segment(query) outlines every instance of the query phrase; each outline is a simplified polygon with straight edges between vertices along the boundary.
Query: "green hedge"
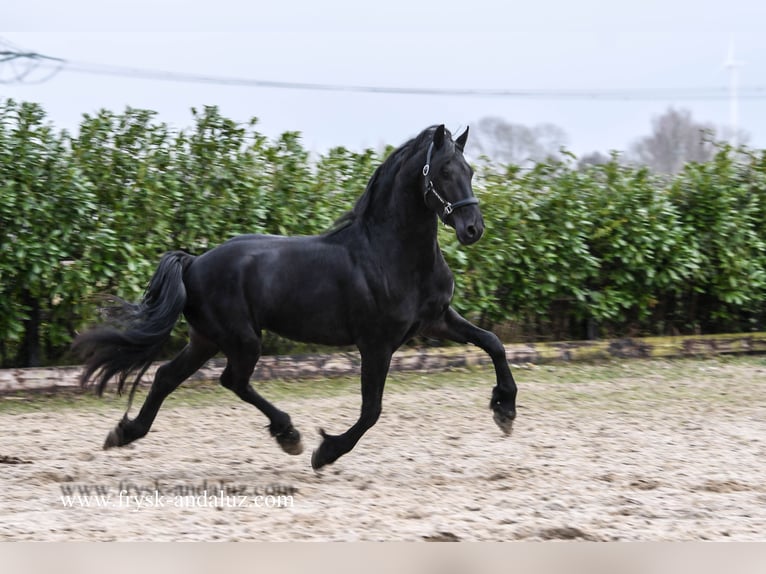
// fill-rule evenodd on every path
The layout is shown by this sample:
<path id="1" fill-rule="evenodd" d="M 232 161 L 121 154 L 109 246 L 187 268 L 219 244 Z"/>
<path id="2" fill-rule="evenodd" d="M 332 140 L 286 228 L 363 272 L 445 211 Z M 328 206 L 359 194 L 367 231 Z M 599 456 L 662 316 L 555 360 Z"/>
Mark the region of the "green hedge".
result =
<path id="1" fill-rule="evenodd" d="M 98 320 L 99 296 L 113 294 L 136 300 L 164 251 L 176 249 L 199 253 L 239 233 L 309 234 L 322 232 L 352 204 L 383 157 L 370 150 L 357 153 L 338 147 L 313 160 L 292 131 L 272 141 L 257 132 L 255 121 L 243 126 L 221 116 L 214 106 L 193 114 L 194 126 L 188 131 L 172 130 L 148 111 L 129 109 L 120 115 L 106 111 L 83 117 L 76 136 L 53 128 L 38 105 L 7 100 L 0 106 L 0 363 L 6 367 L 67 361 L 67 347 L 77 329 Z M 610 163 L 578 171 L 574 156 L 561 163 L 539 164 L 529 170 L 480 162 L 474 184 L 488 226 L 484 239 L 470 248 L 459 247 L 450 229 L 441 233 L 442 246 L 457 276 L 456 308 L 484 326 L 498 328 L 511 339 L 552 339 L 764 329 L 766 318 L 766 151 L 722 149 L 711 163 L 689 165 L 674 179 L 660 178 L 643 168 L 621 166 L 616 155 Z"/>
<path id="2" fill-rule="evenodd" d="M 682 173 L 671 179 L 654 175 L 648 169 L 621 165 L 615 155 L 610 163 L 578 171 L 573 158 L 567 163 L 539 164 L 527 172 L 514 167 L 482 166 L 475 185 L 488 223 L 486 236 L 476 247 L 462 253 L 454 243 L 447 247 L 454 267 L 462 270 L 458 306 L 488 326 L 511 322 L 523 338 L 550 339 L 685 333 L 738 332 L 762 329 L 766 322 L 766 151 L 736 150 L 723 146 L 713 162 L 687 165 Z"/>

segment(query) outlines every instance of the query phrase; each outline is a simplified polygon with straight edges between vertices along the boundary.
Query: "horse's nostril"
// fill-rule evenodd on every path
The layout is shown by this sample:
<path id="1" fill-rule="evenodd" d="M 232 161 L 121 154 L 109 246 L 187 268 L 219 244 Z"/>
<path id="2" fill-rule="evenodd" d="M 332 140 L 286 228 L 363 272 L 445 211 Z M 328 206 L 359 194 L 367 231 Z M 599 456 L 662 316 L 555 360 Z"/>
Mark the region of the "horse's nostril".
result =
<path id="1" fill-rule="evenodd" d="M 466 229 L 466 231 L 467 235 L 471 238 L 475 237 L 477 233 L 477 228 L 473 225 L 469 225 Z"/>

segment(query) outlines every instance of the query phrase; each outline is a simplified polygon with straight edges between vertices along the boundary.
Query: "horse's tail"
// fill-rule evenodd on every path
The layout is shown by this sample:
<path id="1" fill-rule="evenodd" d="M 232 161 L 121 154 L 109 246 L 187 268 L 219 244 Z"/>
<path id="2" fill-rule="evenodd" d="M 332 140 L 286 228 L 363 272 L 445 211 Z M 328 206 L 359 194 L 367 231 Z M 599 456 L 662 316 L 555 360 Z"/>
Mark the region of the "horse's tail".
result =
<path id="1" fill-rule="evenodd" d="M 164 254 L 141 300 L 137 305 L 117 298 L 118 305 L 105 309 L 110 324 L 94 328 L 77 336 L 72 346 L 73 351 L 84 359 L 84 369 L 80 379 L 81 385 L 86 386 L 95 374 L 98 395 L 102 394 L 107 383 L 114 375 L 119 375 L 117 391 L 121 393 L 128 377 L 137 372 L 131 388 L 129 406 L 141 377 L 161 351 L 186 304 L 186 291 L 183 281 L 184 271 L 195 257 L 183 252 L 177 251 Z"/>

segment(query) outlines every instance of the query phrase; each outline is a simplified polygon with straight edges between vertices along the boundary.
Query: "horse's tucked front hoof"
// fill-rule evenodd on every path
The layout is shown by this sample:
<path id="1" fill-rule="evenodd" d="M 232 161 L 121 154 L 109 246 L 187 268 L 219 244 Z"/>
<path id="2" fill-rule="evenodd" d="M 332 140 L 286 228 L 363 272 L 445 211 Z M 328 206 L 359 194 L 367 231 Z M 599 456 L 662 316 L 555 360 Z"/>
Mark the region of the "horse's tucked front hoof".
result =
<path id="1" fill-rule="evenodd" d="M 504 434 L 509 435 L 512 433 L 514 420 L 516 416 L 515 410 L 505 410 L 497 406 L 493 407 L 493 417 L 494 421 Z"/>
<path id="2" fill-rule="evenodd" d="M 274 436 L 283 451 L 291 455 L 298 455 L 302 453 L 304 449 L 301 439 L 301 434 L 292 426 L 286 430 Z"/>

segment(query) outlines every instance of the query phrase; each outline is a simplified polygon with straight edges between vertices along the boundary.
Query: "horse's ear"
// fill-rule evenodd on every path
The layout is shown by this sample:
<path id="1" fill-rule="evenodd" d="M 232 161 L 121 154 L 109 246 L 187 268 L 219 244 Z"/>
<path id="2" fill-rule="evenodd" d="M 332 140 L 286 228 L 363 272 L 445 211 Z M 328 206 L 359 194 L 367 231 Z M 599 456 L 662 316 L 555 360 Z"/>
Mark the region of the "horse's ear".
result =
<path id="1" fill-rule="evenodd" d="M 467 141 L 468 131 L 469 133 L 469 127 L 467 126 L 464 132 L 456 139 L 455 143 L 457 148 L 462 152 L 464 151 L 465 145 Z"/>
<path id="2" fill-rule="evenodd" d="M 444 124 L 437 126 L 433 139 L 434 145 L 436 149 L 440 149 L 443 146 L 445 138 L 445 128 Z"/>

